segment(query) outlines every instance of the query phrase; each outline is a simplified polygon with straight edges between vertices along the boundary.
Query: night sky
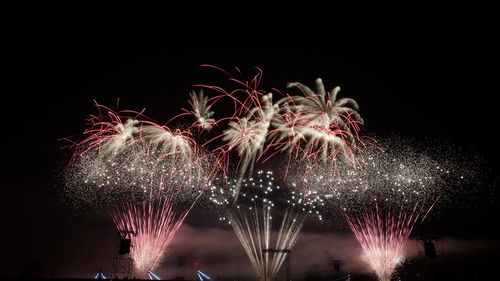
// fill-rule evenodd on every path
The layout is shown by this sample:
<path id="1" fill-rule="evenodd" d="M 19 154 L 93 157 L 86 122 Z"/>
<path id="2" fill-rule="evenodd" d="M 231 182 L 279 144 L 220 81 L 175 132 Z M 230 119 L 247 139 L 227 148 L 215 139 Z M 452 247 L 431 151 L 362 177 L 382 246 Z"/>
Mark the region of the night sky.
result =
<path id="1" fill-rule="evenodd" d="M 34 11 L 21 14 L 3 36 L 8 49 L 4 54 L 7 73 L 2 103 L 4 110 L 3 150 L 6 154 L 1 198 L 3 240 L 0 271 L 8 276 L 21 276 L 27 264 L 42 264 L 42 277 L 91 277 L 99 267 L 109 270 L 115 234 L 113 224 L 108 215 L 74 211 L 58 193 L 58 172 L 68 159 L 68 152 L 59 148 L 65 144 L 57 139 L 77 134 L 85 127 L 84 119 L 94 111 L 93 100 L 105 105 L 114 105 L 119 98 L 120 109 L 146 110 L 146 114 L 159 122 L 165 122 L 187 105 L 187 96 L 194 84 L 217 83 L 223 76 L 199 67 L 203 63 L 229 69 L 236 66 L 251 75 L 258 66 L 265 72 L 261 88 L 286 90 L 286 83 L 296 81 L 311 85 L 320 76 L 329 89 L 340 84 L 343 95 L 357 99 L 365 122 L 364 131 L 380 134 L 395 133 L 405 137 L 439 139 L 467 148 L 486 160 L 490 174 L 498 174 L 498 89 L 493 58 L 493 34 L 487 18 L 472 23 L 460 15 L 445 17 L 427 14 L 411 17 L 402 15 L 383 24 L 375 20 L 361 24 L 355 19 L 345 20 L 327 18 L 310 21 L 295 14 L 275 16 L 271 14 L 261 15 L 271 19 L 253 24 L 249 18 L 187 15 L 178 20 L 159 16 L 139 18 L 130 14 L 84 13 L 62 15 L 54 11 L 41 13 Z M 460 266 L 464 277 L 494 272 L 492 258 L 499 250 L 499 231 L 494 229 L 498 221 L 498 200 L 492 190 L 498 190 L 495 183 L 488 182 L 481 197 L 464 198 L 425 224 L 421 229 L 444 238 L 449 268 Z M 249 264 L 233 233 L 214 219 L 194 211 L 173 242 L 172 253 L 158 272 L 165 278 L 175 276 L 175 260 L 178 255 L 200 258 L 207 271 L 222 277 L 251 274 Z M 319 226 L 312 223 L 307 225 L 293 257 L 294 273 L 299 279 L 317 268 L 323 269 L 329 254 L 345 261 L 345 269 L 353 273 L 366 273 L 366 266 L 355 259 L 360 250 L 350 232 L 329 225 Z M 409 251 L 415 255 L 415 241 L 409 241 Z M 187 28 L 188 21 L 198 23 Z M 301 261 L 309 256 L 306 265 Z"/>

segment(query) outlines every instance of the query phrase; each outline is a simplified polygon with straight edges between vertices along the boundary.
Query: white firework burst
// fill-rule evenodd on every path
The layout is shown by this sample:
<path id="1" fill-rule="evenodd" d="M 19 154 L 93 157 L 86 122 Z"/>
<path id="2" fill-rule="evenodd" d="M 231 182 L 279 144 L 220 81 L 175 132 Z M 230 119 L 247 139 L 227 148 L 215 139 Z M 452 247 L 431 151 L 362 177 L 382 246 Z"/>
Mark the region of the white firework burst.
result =
<path id="1" fill-rule="evenodd" d="M 198 94 L 193 90 L 190 95 L 191 100 L 189 102 L 193 110 L 187 112 L 193 115 L 196 119 L 195 126 L 199 127 L 204 130 L 208 130 L 212 128 L 215 123 L 215 119 L 211 118 L 214 113 L 211 109 L 211 105 L 208 104 L 208 97 L 203 95 L 203 89 L 199 90 Z"/>
<path id="2" fill-rule="evenodd" d="M 141 128 L 141 133 L 148 146 L 151 153 L 154 153 L 162 157 L 173 155 L 178 155 L 181 159 L 186 160 L 192 158 L 193 154 L 192 143 L 191 139 L 184 134 L 179 130 L 172 131 L 169 127 L 152 124 Z"/>
<path id="3" fill-rule="evenodd" d="M 137 126 L 139 123 L 139 121 L 134 119 L 128 119 L 123 123 L 119 123 L 115 125 L 110 129 L 116 131 L 104 144 L 100 152 L 100 156 L 109 157 L 113 157 L 125 149 L 133 140 L 135 135 L 139 130 Z"/>
<path id="4" fill-rule="evenodd" d="M 281 151 L 288 151 L 291 155 L 294 151 L 296 155 L 300 154 L 305 158 L 312 156 L 314 159 L 318 158 L 325 162 L 336 159 L 340 153 L 353 160 L 353 154 L 357 148 L 359 125 L 365 123 L 357 111 L 359 107 L 355 100 L 350 98 L 336 99 L 341 87 L 336 87 L 330 92 L 326 92 L 322 81 L 319 77 L 316 81 L 316 92 L 298 82 L 289 84 L 288 88 L 299 88 L 304 95 L 284 97 L 275 104 L 280 106 L 279 112 L 273 120 L 273 126 L 277 128 L 272 132 L 273 144 L 278 146 Z"/>

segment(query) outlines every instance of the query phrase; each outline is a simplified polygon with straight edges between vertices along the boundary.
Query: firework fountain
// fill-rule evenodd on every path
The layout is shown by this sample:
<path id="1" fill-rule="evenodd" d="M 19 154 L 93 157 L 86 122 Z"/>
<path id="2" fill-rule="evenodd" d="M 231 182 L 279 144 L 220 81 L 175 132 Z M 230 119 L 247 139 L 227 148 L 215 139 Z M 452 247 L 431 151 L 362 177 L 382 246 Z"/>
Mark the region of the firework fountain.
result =
<path id="1" fill-rule="evenodd" d="M 452 174 L 442 163 L 410 147 L 402 145 L 396 141 L 392 141 L 385 152 L 375 148 L 365 150 L 362 158 L 358 159 L 360 165 L 357 169 L 345 163 L 338 163 L 337 173 L 333 175 L 325 173 L 331 169 L 326 165 L 317 167 L 313 170 L 303 167 L 310 174 L 296 181 L 304 184 L 311 185 L 325 193 L 337 201 L 346 219 L 349 226 L 362 248 L 363 254 L 363 260 L 367 262 L 381 281 L 390 280 L 396 268 L 404 260 L 404 247 L 414 227 L 423 222 L 440 198 L 441 190 Z"/>
<path id="2" fill-rule="evenodd" d="M 289 196 L 273 183 L 274 177 L 272 171 L 258 171 L 255 177 L 243 179 L 241 193 L 235 205 L 232 204 L 236 191 L 237 179 L 231 181 L 232 186 L 229 190 L 216 186 L 211 186 L 210 199 L 222 212 L 221 220 L 227 220 L 234 230 L 248 257 L 259 280 L 274 280 L 294 245 L 297 241 L 304 222 L 308 215 L 316 215 L 321 221 L 322 217 L 316 206 L 324 203 L 322 198 L 316 194 L 311 193 L 307 195 L 293 193 Z M 277 233 L 273 233 L 273 221 L 278 221 L 279 227 Z M 276 209 L 278 205 L 284 206 L 283 212 L 278 215 Z M 281 223 L 279 221 L 281 215 Z"/>
<path id="3" fill-rule="evenodd" d="M 131 255 L 133 259 L 135 271 L 142 275 L 158 266 L 175 234 L 210 180 L 210 167 L 208 154 L 204 154 L 190 137 L 188 131 L 172 130 L 166 126 L 161 126 L 150 121 L 141 121 L 136 117 L 142 117 L 142 113 L 134 113 L 134 118 L 124 116 L 123 112 L 118 113 L 97 104 L 100 112 L 105 110 L 106 114 L 93 115 L 89 120 L 90 128 L 84 132 L 84 139 L 71 145 L 75 154 L 67 176 L 67 190 L 73 199 L 95 206 L 111 207 L 113 220 L 121 234 L 132 241 Z"/>

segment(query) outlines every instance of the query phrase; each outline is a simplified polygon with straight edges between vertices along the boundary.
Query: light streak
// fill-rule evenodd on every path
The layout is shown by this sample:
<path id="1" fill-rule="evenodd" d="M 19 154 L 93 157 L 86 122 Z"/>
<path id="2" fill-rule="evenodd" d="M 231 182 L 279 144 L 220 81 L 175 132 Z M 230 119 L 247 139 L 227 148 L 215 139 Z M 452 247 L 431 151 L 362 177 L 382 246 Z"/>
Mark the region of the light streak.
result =
<path id="1" fill-rule="evenodd" d="M 404 247 L 414 227 L 423 221 L 432 207 L 423 207 L 418 205 L 410 206 L 402 206 L 397 210 L 388 209 L 382 210 L 376 202 L 372 208 L 366 208 L 363 214 L 360 215 L 346 214 L 347 221 L 357 240 L 361 245 L 363 252 L 363 259 L 367 262 L 378 277 L 379 281 L 389 281 L 394 273 L 396 268 L 404 259 Z"/>
<path id="2" fill-rule="evenodd" d="M 122 236 L 131 239 L 131 256 L 133 260 L 135 271 L 139 274 L 143 274 L 156 268 L 162 260 L 174 236 L 184 221 L 191 208 L 190 208 L 176 215 L 171 201 L 167 199 L 162 199 L 157 202 L 149 202 L 141 204 L 126 203 L 114 209 L 112 213 L 113 220 L 118 229 L 122 234 Z"/>
<path id="3" fill-rule="evenodd" d="M 310 214 L 314 215 L 321 219 L 321 215 L 316 208 L 316 204 L 322 202 L 321 197 L 314 193 L 296 195 L 284 201 L 280 200 L 280 204 L 285 204 L 286 208 L 281 215 L 277 214 L 273 215 L 275 207 L 275 200 L 281 189 L 273 184 L 274 177 L 271 171 L 258 171 L 256 177 L 244 179 L 241 184 L 245 191 L 239 194 L 239 198 L 236 204 L 232 204 L 236 195 L 234 188 L 237 183 L 234 179 L 232 188 L 226 190 L 220 187 L 214 186 L 210 187 L 211 195 L 210 200 L 219 208 L 223 210 L 224 217 L 219 220 L 227 220 L 232 227 L 248 257 L 257 276 L 262 280 L 274 280 L 286 257 L 297 241 L 305 219 Z M 278 223 L 277 233 L 273 235 L 273 222 Z"/>
<path id="4" fill-rule="evenodd" d="M 148 276 L 150 280 L 162 280 L 161 278 L 151 271 L 148 271 Z"/>

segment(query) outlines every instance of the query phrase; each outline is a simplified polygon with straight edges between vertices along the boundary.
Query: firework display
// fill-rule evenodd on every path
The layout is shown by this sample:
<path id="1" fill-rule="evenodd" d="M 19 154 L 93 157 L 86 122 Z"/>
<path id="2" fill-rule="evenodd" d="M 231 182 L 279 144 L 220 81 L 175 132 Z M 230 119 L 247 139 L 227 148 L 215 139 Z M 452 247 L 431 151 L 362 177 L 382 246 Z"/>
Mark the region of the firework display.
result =
<path id="1" fill-rule="evenodd" d="M 289 83 L 288 88 L 297 94 L 282 94 L 276 90 L 266 91 L 259 88 L 263 74 L 261 69 L 249 81 L 218 68 L 204 65 L 227 74 L 235 89 L 229 90 L 215 85 L 195 85 L 199 88 L 191 92 L 188 102 L 191 107 L 172 119 L 178 121 L 186 117 L 191 118 L 176 129 L 168 123 L 160 125 L 145 116 L 143 111 L 118 111 L 96 104 L 99 113 L 88 118 L 88 127 L 80 137 L 71 138 L 72 159 L 65 175 L 67 197 L 76 204 L 112 209 L 112 219 L 122 235 L 132 240 L 131 254 L 137 272 L 143 275 L 157 268 L 174 236 L 196 203 L 205 199 L 220 212 L 220 220 L 229 222 L 250 261 L 257 276 L 262 281 L 274 280 L 290 251 L 297 241 L 305 219 L 311 215 L 323 220 L 320 209 L 334 209 L 342 213 L 363 251 L 363 257 L 381 281 L 389 280 L 404 257 L 404 247 L 414 228 L 424 221 L 454 179 L 464 180 L 463 170 L 453 165 L 453 160 L 443 160 L 436 151 L 418 149 L 399 140 L 379 142 L 360 133 L 364 121 L 359 112 L 359 104 L 353 98 L 338 98 L 340 86 L 327 91 L 321 78 L 316 79 L 314 90 L 301 83 Z M 280 179 L 276 179 L 272 171 L 257 171 L 256 166 L 281 154 Z M 283 179 L 286 189 L 274 183 Z M 216 111 L 221 103 L 225 111 Z"/>
<path id="2" fill-rule="evenodd" d="M 166 251 L 174 236 L 179 229 L 190 210 L 188 209 L 179 214 L 174 211 L 173 203 L 167 199 L 162 199 L 155 201 L 151 201 L 141 204 L 125 203 L 113 209 L 112 214 L 113 220 L 119 231 L 122 236 L 131 239 L 132 243 L 132 247 L 131 256 L 134 262 L 134 268 L 137 274 L 143 275 L 147 272 L 156 268 L 160 263 L 165 255 Z"/>

